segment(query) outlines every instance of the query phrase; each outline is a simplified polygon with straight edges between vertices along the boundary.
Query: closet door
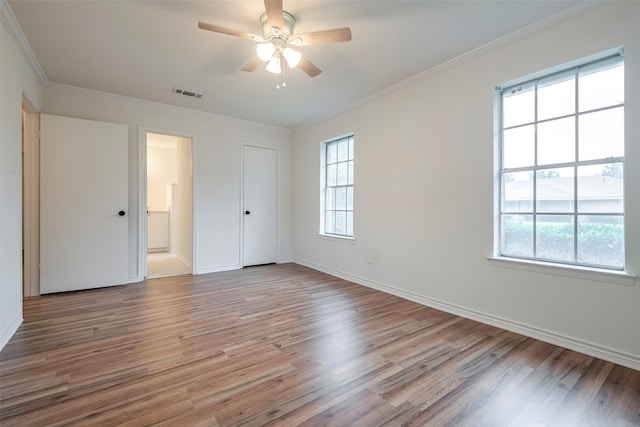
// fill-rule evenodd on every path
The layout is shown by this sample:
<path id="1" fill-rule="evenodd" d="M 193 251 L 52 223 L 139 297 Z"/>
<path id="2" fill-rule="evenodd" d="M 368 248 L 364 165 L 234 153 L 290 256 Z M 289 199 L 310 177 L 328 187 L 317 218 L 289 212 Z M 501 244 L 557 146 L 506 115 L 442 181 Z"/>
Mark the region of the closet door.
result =
<path id="1" fill-rule="evenodd" d="M 40 230 L 41 234 L 40 261 L 41 294 L 118 285 L 128 283 L 128 126 L 41 114 Z"/>
<path id="2" fill-rule="evenodd" d="M 277 216 L 278 212 L 277 175 L 277 150 L 268 148 L 245 145 L 243 151 L 243 265 L 248 266 L 272 263 L 277 262 Z"/>

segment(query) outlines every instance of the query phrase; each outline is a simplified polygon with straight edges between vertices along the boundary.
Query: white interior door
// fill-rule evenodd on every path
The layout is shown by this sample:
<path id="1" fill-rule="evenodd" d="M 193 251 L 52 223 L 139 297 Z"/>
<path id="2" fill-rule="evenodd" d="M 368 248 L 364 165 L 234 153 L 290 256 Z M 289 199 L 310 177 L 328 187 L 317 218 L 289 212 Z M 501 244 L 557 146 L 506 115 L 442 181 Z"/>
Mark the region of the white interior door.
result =
<path id="1" fill-rule="evenodd" d="M 277 150 L 246 145 L 243 148 L 243 258 L 243 265 L 247 266 L 273 263 L 277 262 Z"/>
<path id="2" fill-rule="evenodd" d="M 41 114 L 41 200 L 40 211 L 41 231 L 40 274 L 41 294 L 101 287 L 128 283 L 128 126 Z"/>

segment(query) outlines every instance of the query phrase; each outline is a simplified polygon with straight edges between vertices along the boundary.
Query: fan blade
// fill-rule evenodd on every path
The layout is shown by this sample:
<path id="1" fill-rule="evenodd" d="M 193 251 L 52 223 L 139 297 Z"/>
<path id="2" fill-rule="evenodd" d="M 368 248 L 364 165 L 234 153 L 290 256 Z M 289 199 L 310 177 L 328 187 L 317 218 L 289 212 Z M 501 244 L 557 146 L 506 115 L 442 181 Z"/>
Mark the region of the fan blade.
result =
<path id="1" fill-rule="evenodd" d="M 198 27 L 201 29 L 219 33 L 238 37 L 251 40 L 260 41 L 264 39 L 259 36 L 249 33 L 241 31 L 229 29 L 224 27 L 219 26 L 202 22 L 198 22 Z"/>
<path id="2" fill-rule="evenodd" d="M 315 77 L 316 76 L 322 72 L 319 68 L 312 63 L 303 56 L 300 61 L 298 65 L 303 71 L 311 77 Z"/>
<path id="3" fill-rule="evenodd" d="M 277 27 L 282 30 L 283 28 L 283 11 L 282 0 L 264 0 L 264 3 L 267 15 L 267 21 L 271 27 Z"/>
<path id="4" fill-rule="evenodd" d="M 346 42 L 352 39 L 350 28 L 346 27 L 341 28 L 305 33 L 296 35 L 296 36 L 292 42 L 292 44 L 300 46 L 309 45 L 314 45 L 339 42 Z M 297 40 L 299 37 L 300 41 Z"/>
<path id="5" fill-rule="evenodd" d="M 241 71 L 251 72 L 255 70 L 262 62 L 258 56 L 256 56 L 250 60 L 246 65 L 242 67 Z"/>

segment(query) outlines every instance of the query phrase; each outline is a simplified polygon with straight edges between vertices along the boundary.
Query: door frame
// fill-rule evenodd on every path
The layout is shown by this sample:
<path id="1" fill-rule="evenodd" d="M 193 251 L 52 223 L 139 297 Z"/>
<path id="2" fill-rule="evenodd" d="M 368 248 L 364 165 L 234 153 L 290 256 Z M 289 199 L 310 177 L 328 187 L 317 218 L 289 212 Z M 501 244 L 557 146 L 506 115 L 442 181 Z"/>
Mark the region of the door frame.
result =
<path id="1" fill-rule="evenodd" d="M 245 175 L 244 164 L 244 150 L 246 146 L 257 148 L 274 150 L 276 153 L 276 263 L 280 263 L 280 179 L 280 151 L 279 147 L 270 145 L 248 142 L 241 142 L 240 147 L 240 198 L 239 202 L 240 206 L 239 213 L 240 228 L 239 245 L 239 254 L 240 268 L 244 268 L 244 213 L 245 209 L 244 202 L 244 179 Z"/>
<path id="2" fill-rule="evenodd" d="M 147 275 L 147 217 L 146 213 L 147 205 L 147 134 L 149 133 L 173 136 L 180 138 L 189 138 L 191 141 L 190 154 L 191 184 L 191 214 L 192 218 L 191 237 L 192 249 L 191 270 L 191 274 L 195 275 L 197 271 L 197 235 L 196 230 L 197 226 L 196 191 L 196 185 L 194 177 L 195 173 L 193 163 L 194 155 L 195 137 L 191 134 L 170 130 L 148 127 L 138 126 L 138 133 L 138 214 L 138 263 L 137 276 L 138 281 L 143 281 Z"/>
<path id="3" fill-rule="evenodd" d="M 23 276 L 23 297 L 40 296 L 40 273 L 39 269 L 40 259 L 40 170 L 40 144 L 39 131 L 40 115 L 32 106 L 28 99 L 23 94 L 22 105 L 22 175 L 22 238 L 23 260 L 22 272 Z"/>

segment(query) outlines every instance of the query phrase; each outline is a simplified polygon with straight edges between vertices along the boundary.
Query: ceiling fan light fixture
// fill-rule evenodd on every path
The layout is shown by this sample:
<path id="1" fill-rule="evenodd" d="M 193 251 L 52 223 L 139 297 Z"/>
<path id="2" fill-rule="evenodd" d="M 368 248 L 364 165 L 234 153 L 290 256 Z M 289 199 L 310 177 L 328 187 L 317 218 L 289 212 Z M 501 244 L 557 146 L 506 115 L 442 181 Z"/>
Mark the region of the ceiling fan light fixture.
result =
<path id="1" fill-rule="evenodd" d="M 281 72 L 281 64 L 280 57 L 276 56 L 273 56 L 269 61 L 266 67 L 267 70 L 272 73 L 276 74 L 280 74 Z"/>
<path id="2" fill-rule="evenodd" d="M 284 49 L 283 54 L 290 68 L 292 68 L 296 67 L 299 63 L 301 59 L 301 54 L 298 52 L 288 47 Z"/>
<path id="3" fill-rule="evenodd" d="M 264 62 L 269 61 L 272 57 L 276 49 L 274 44 L 270 42 L 260 43 L 256 46 L 256 51 L 259 58 Z"/>

